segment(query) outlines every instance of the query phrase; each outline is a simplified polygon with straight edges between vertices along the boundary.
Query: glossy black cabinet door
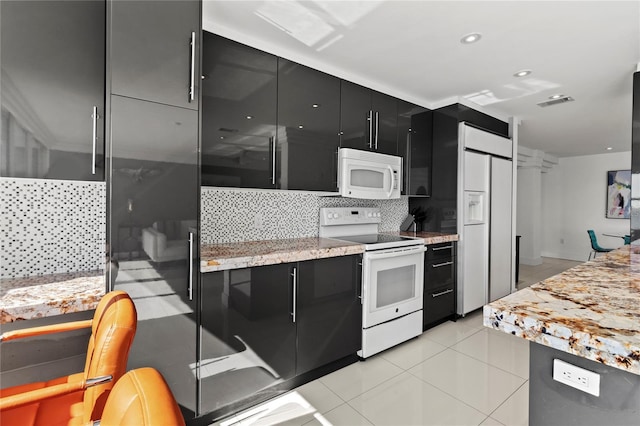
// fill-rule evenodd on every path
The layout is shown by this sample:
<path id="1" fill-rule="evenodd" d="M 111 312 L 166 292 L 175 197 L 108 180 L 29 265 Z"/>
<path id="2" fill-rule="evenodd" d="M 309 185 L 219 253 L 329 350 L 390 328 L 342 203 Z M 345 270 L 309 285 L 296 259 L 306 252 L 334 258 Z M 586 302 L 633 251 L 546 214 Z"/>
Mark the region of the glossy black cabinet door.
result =
<path id="1" fill-rule="evenodd" d="M 299 262 L 297 305 L 297 362 L 296 373 L 301 374 L 346 356 L 355 354 L 361 347 L 362 323 L 362 306 L 360 302 L 360 269 L 357 256 L 344 256 L 303 262 Z"/>
<path id="2" fill-rule="evenodd" d="M 374 114 L 371 103 L 371 90 L 367 88 L 348 81 L 341 80 L 341 89 L 340 130 L 340 147 L 367 150 L 373 150 Z"/>
<path id="3" fill-rule="evenodd" d="M 202 412 L 211 412 L 235 405 L 239 409 L 275 395 L 278 391 L 270 388 L 295 375 L 296 325 L 293 321 L 293 279 L 292 274 L 295 264 L 281 264 L 202 274 L 201 338 L 201 400 Z"/>
<path id="4" fill-rule="evenodd" d="M 424 288 L 423 297 L 424 303 L 423 330 L 432 327 L 446 320 L 455 318 L 456 308 L 456 242 L 450 242 L 430 245 L 426 246 L 425 261 Z"/>
<path id="5" fill-rule="evenodd" d="M 192 109 L 198 109 L 198 94 L 200 82 L 198 54 L 200 39 L 200 18 L 201 0 L 163 0 L 161 1 L 111 1 L 111 72 L 112 93 Z"/>
<path id="6" fill-rule="evenodd" d="M 2 75 L 0 79 L 0 97 L 2 116 L 2 132 L 0 156 L 0 175 L 10 177 L 100 181 L 104 180 L 105 29 L 105 1 L 6 1 L 0 2 L 0 27 Z"/>
<path id="7" fill-rule="evenodd" d="M 211 33 L 203 32 L 202 133 L 202 185 L 216 186 L 264 188 L 277 188 L 276 164 L 280 149 L 276 142 L 277 100 L 277 79 L 278 57 Z"/>
<path id="8" fill-rule="evenodd" d="M 399 100 L 398 105 L 398 155 L 403 156 L 403 194 L 414 196 L 429 196 L 431 192 L 432 144 L 432 113 L 427 109 L 411 103 Z"/>
<path id="9" fill-rule="evenodd" d="M 374 117 L 374 126 L 373 149 L 377 152 L 393 155 L 398 155 L 397 136 L 397 99 L 388 95 L 374 91 L 372 91 L 372 108 Z"/>
<path id="10" fill-rule="evenodd" d="M 111 272 L 112 287 L 126 291 L 132 296 L 138 313 L 138 327 L 129 358 L 128 369 L 148 366 L 158 369 L 167 381 L 186 418 L 194 418 L 196 411 L 196 347 L 197 341 L 196 306 L 197 288 L 194 268 L 198 263 L 198 205 L 199 199 L 198 170 L 198 111 L 118 96 L 111 96 L 111 168 L 109 202 L 110 256 L 113 261 Z"/>
<path id="11" fill-rule="evenodd" d="M 281 160 L 277 171 L 281 189 L 331 191 L 337 191 L 337 151 L 339 144 L 340 96 L 340 80 L 335 77 L 279 57 L 277 106 L 278 117 L 277 143 L 281 153 Z"/>

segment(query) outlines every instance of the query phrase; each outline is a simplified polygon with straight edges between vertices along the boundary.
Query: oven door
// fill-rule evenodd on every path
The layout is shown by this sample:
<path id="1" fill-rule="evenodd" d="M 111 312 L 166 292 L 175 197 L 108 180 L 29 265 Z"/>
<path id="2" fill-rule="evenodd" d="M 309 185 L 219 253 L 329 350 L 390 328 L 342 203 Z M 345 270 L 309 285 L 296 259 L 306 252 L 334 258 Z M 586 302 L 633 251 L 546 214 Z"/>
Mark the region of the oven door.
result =
<path id="1" fill-rule="evenodd" d="M 422 309 L 423 301 L 424 255 L 425 250 L 424 246 L 416 246 L 366 252 L 363 255 L 363 327 L 367 328 Z"/>

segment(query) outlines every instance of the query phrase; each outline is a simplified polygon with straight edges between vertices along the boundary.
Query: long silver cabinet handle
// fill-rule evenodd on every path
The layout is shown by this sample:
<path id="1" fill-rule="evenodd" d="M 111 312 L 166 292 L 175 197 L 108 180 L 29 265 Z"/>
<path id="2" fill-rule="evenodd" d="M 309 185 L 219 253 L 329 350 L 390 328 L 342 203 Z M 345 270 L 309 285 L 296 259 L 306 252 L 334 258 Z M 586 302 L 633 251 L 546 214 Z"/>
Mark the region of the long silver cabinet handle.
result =
<path id="1" fill-rule="evenodd" d="M 437 264 L 432 265 L 432 268 L 436 268 L 446 266 L 453 265 L 453 261 L 447 261 L 449 262 L 445 262 Z"/>
<path id="2" fill-rule="evenodd" d="M 98 113 L 97 106 L 93 106 L 92 119 L 92 167 L 91 165 L 92 174 L 95 175 L 96 173 L 96 156 L 97 134 L 97 127 Z"/>
<path id="3" fill-rule="evenodd" d="M 272 147 L 272 169 L 271 184 L 274 185 L 276 184 L 276 142 L 274 137 L 269 137 L 269 141 Z"/>
<path id="4" fill-rule="evenodd" d="M 291 311 L 292 318 L 292 322 L 296 324 L 296 317 L 297 293 L 297 267 L 293 267 L 292 272 L 292 293 L 293 294 L 292 301 L 292 313 Z"/>
<path id="5" fill-rule="evenodd" d="M 442 292 L 432 294 L 432 298 L 435 298 L 443 295 L 448 294 L 453 292 L 453 289 L 449 289 Z"/>
<path id="6" fill-rule="evenodd" d="M 454 247 L 451 245 L 447 246 L 433 248 L 434 251 L 436 251 L 448 249 L 452 249 Z"/>
<path id="7" fill-rule="evenodd" d="M 194 236 L 192 232 L 189 232 L 189 256 L 188 260 L 189 266 L 188 271 L 189 269 L 189 274 L 188 297 L 190 301 L 193 300 L 193 248 Z"/>
<path id="8" fill-rule="evenodd" d="M 376 110 L 375 117 L 376 124 L 375 139 L 375 148 L 377 151 L 378 147 L 378 143 L 379 125 L 379 114 Z"/>
<path id="9" fill-rule="evenodd" d="M 196 70 L 195 69 L 196 47 L 196 33 L 192 31 L 191 36 L 191 41 L 190 45 L 191 49 L 190 77 L 189 96 L 189 102 L 195 101 L 195 74 Z"/>
<path id="10" fill-rule="evenodd" d="M 369 129 L 369 149 L 372 149 L 373 147 L 373 112 L 371 109 L 368 113 Z"/>

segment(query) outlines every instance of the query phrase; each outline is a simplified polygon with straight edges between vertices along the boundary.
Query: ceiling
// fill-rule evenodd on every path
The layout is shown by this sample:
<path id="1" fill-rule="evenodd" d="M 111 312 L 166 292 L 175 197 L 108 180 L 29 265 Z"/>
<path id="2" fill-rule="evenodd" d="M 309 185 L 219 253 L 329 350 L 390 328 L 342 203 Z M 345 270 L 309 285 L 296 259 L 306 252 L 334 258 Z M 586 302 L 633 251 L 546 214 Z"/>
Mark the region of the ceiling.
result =
<path id="1" fill-rule="evenodd" d="M 502 119 L 513 117 L 520 121 L 519 144 L 560 157 L 631 151 L 632 75 L 640 62 L 640 1 L 400 1 L 396 0 L 360 1 L 293 0 L 237 1 L 203 0 L 203 26 L 206 30 L 433 109 L 459 101 Z M 536 105 L 555 94 L 571 95 L 575 101 L 544 108 Z M 459 39 L 475 31 L 483 36 L 475 44 L 462 44 Z M 512 74 L 523 69 L 533 70 L 529 76 L 517 78 Z"/>

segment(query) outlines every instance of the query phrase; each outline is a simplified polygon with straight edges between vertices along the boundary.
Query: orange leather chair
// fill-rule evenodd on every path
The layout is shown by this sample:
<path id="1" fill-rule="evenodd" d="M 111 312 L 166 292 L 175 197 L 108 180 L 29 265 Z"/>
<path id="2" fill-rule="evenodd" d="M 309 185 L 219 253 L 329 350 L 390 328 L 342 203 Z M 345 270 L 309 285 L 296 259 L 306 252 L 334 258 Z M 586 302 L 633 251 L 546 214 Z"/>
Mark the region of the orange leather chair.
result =
<path id="1" fill-rule="evenodd" d="M 113 388 L 106 402 L 101 420 L 92 424 L 103 426 L 120 426 L 124 425 L 149 426 L 163 425 L 170 426 L 184 426 L 185 422 L 178 406 L 167 384 L 160 373 L 155 369 L 147 367 L 129 371 L 119 379 Z"/>
<path id="2" fill-rule="evenodd" d="M 134 303 L 125 291 L 113 291 L 106 294 L 98 304 L 93 319 L 5 332 L 0 338 L 4 342 L 15 339 L 91 327 L 92 333 L 89 340 L 84 372 L 78 373 L 44 382 L 29 383 L 0 390 L 0 422 L 1 426 L 22 425 L 65 425 L 84 424 L 100 417 L 109 393 L 115 382 L 125 373 L 130 348 L 135 334 L 137 323 L 137 315 Z"/>

